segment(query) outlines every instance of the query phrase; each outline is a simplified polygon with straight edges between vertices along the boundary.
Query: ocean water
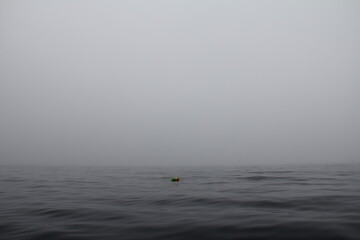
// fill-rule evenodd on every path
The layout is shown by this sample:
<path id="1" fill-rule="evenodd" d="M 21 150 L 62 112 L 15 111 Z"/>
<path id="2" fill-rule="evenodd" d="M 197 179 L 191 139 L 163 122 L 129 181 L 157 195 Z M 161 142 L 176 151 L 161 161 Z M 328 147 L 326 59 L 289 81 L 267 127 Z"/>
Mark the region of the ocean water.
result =
<path id="1" fill-rule="evenodd" d="M 355 164 L 339 164 L 335 165 L 293 165 L 218 167 L 133 167 L 129 168 L 115 167 L 67 167 L 1 166 L 0 173 L 0 239 L 124 239 L 292 239 L 360 239 L 360 166 Z M 170 182 L 172 176 L 178 176 L 182 178 L 180 182 Z"/>

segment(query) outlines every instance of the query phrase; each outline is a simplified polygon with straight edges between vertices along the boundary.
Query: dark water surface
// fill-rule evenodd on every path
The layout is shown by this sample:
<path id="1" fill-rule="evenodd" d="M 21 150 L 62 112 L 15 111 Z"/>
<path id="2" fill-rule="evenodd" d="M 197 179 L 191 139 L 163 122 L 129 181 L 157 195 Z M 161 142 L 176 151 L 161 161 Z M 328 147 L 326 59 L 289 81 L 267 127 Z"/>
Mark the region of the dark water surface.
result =
<path id="1" fill-rule="evenodd" d="M 360 165 L 326 165 L 235 167 L 156 168 L 84 167 L 50 167 L 0 166 L 0 239 L 168 239 L 360 239 Z M 170 181 L 172 176 L 179 176 L 183 178 L 178 184 Z"/>

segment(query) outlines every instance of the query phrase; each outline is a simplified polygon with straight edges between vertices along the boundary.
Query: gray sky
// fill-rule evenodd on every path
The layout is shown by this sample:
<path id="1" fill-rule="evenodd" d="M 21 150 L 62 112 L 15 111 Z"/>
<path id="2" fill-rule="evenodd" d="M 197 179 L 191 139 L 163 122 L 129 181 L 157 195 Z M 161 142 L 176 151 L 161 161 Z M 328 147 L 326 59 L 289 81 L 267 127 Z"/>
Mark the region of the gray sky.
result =
<path id="1" fill-rule="evenodd" d="M 0 8 L 0 163 L 13 163 L 155 165 L 280 163 L 325 162 L 360 162 L 360 0 L 292 1 L 288 0 L 278 1 L 204 1 L 185 0 L 179 1 L 89 1 L 27 1 L 1 0 Z"/>

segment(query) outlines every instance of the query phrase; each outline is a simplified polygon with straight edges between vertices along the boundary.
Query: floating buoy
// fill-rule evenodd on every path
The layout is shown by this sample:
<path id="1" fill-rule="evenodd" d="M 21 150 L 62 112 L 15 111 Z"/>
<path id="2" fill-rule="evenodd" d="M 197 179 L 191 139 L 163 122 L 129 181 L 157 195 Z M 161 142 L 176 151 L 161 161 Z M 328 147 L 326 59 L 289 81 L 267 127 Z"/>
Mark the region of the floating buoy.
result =
<path id="1" fill-rule="evenodd" d="M 170 181 L 176 182 L 180 181 L 180 178 L 178 177 L 174 177 L 170 179 L 172 180 Z"/>

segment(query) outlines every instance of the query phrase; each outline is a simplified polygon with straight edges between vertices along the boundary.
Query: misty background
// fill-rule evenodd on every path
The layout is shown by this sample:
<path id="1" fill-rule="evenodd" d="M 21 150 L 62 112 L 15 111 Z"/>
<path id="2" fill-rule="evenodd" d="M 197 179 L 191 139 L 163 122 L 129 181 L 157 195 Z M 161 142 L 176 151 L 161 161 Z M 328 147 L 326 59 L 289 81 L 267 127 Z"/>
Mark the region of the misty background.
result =
<path id="1" fill-rule="evenodd" d="M 260 163 L 293 163 L 360 162 L 360 2 L 355 0 L 291 1 L 219 1 L 168 0 L 140 1 L 92 1 L 88 0 L 68 1 L 19 1 L 1 0 L 0 5 L 0 164 L 15 164 L 156 165 L 222 165 Z"/>

